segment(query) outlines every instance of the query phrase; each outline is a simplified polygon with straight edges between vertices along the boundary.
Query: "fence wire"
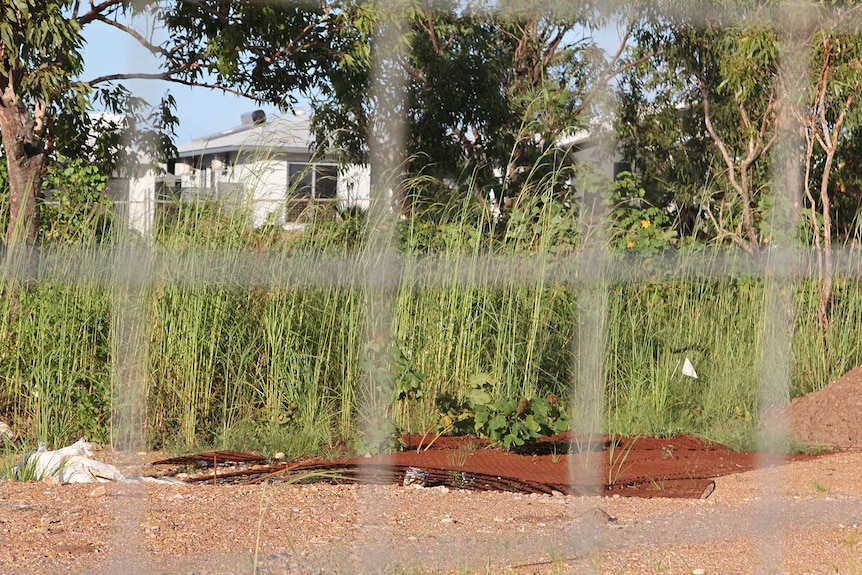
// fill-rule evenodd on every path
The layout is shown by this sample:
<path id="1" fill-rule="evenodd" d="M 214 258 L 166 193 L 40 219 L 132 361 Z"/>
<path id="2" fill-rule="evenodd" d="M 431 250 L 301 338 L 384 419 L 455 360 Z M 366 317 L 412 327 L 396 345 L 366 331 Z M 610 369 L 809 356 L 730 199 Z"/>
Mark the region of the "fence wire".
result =
<path id="1" fill-rule="evenodd" d="M 399 215 L 388 208 L 393 190 L 399 189 L 396 168 L 403 162 L 406 120 L 389 128 L 387 141 L 371 154 L 371 174 L 385 174 L 373 184 L 366 250 L 361 258 L 315 254 L 281 256 L 240 250 L 224 252 L 196 250 L 173 254 L 145 244 L 120 242 L 115 248 L 100 250 L 59 249 L 34 252 L 32 261 L 19 269 L 21 279 L 104 284 L 114 287 L 113 349 L 115 394 L 114 444 L 133 452 L 145 448 L 145 368 L 149 351 L 145 324 L 146 294 L 155 284 L 165 281 L 179 285 L 224 285 L 244 287 L 352 287 L 364 290 L 369 342 L 392 339 L 392 311 L 396 290 L 403 280 L 405 261 L 395 248 L 393 233 Z M 555 284 L 570 286 L 578 293 L 580 318 L 573 327 L 576 359 L 571 392 L 578 400 L 572 409 L 579 431 L 599 433 L 605 428 L 605 371 L 608 289 L 616 283 L 646 283 L 664 280 L 753 278 L 767 280 L 765 321 L 760 399 L 762 410 L 789 403 L 793 302 L 786 287 L 816 275 L 819 253 L 796 245 L 772 246 L 755 258 L 717 249 L 687 256 L 673 253 L 648 258 L 620 257 L 607 253 L 602 236 L 586 234 L 590 241 L 574 256 L 488 255 L 441 259 L 430 253 L 412 270 L 411 281 L 416 286 L 523 286 Z M 799 78 L 809 55 L 793 40 L 793 33 L 825 16 L 806 3 L 784 2 L 764 10 L 739 12 L 717 5 L 692 2 L 665 17 L 695 22 L 707 18 L 728 23 L 758 21 L 789 30 L 790 49 L 781 65 L 785 76 Z M 777 497 L 781 490 L 772 484 L 765 492 L 777 495 L 757 508 L 757 521 L 764 527 L 756 548 L 764 572 L 782 572 L 782 559 L 776 552 L 784 512 Z M 386 426 L 388 417 L 380 401 L 392 395 L 393 379 L 377 375 L 364 395 L 363 424 L 370 435 Z M 388 567 L 389 531 L 374 528 L 356 534 L 366 550 L 356 570 L 376 573 Z M 395 117 L 404 109 L 401 86 L 382 85 L 379 79 L 395 77 L 377 68 L 374 89 L 379 105 L 390 110 L 385 117 Z M 757 440 L 759 451 L 774 453 L 787 445 L 788 420 L 772 418 Z M 775 169 L 774 182 L 792 205 L 799 205 L 802 194 L 798 169 L 788 169 L 786 164 Z M 862 259 L 855 248 L 835 249 L 836 274 L 862 279 Z M 392 503 L 360 496 L 356 503 L 366 525 L 380 525 Z M 596 525 L 591 533 L 583 533 L 583 522 L 573 525 L 572 543 L 595 554 L 612 541 L 600 541 Z M 120 532 L 129 536 L 147 510 L 124 504 L 114 510 Z M 395 24 L 380 35 L 374 47 L 376 53 L 387 55 L 398 49 L 399 27 Z M 147 571 L 140 563 L 140 545 L 121 561 L 130 571 Z M 781 132 L 781 145 L 789 150 L 799 147 L 798 135 L 789 127 Z M 533 10 L 563 10 L 561 3 L 529 4 Z M 593 467 L 572 469 L 571 474 L 599 475 L 598 460 Z M 853 14 L 840 24 L 857 31 L 860 18 Z M 599 192 L 586 190 L 584 205 Z M 760 462 L 762 466 L 776 463 L 774 456 Z M 778 221 L 780 227 L 792 226 L 793 221 Z M 378 57 L 376 66 L 384 66 L 387 61 Z M 604 216 L 596 212 L 594 225 Z"/>

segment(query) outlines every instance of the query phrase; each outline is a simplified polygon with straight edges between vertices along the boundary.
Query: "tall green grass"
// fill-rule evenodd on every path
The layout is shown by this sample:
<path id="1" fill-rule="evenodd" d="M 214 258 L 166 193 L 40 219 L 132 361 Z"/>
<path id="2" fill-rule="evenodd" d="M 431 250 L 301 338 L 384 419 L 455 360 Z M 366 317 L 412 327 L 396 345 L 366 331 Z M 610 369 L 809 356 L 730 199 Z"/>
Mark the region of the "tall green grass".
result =
<path id="1" fill-rule="evenodd" d="M 82 433 L 101 442 L 107 439 L 111 421 L 110 356 L 110 292 L 107 287 L 88 282 L 70 285 L 55 281 L 45 281 L 23 289 L 20 285 L 6 285 L 0 300 L 0 378 L 0 418 L 16 428 L 20 434 L 40 443 L 58 444 Z"/>
<path id="2" fill-rule="evenodd" d="M 616 286 L 611 293 L 611 316 L 609 320 L 609 373 L 611 424 L 616 432 L 627 434 L 665 435 L 677 433 L 695 433 L 725 439 L 727 435 L 742 432 L 753 423 L 756 414 L 762 349 L 760 329 L 763 315 L 763 285 L 743 279 L 718 281 Z M 695 379 L 682 375 L 682 365 L 687 356 L 693 364 L 699 377 Z M 729 421 L 732 429 L 724 429 Z"/>
<path id="3" fill-rule="evenodd" d="M 468 194 L 468 200 L 458 203 L 455 211 L 432 207 L 427 220 L 415 219 L 406 225 L 404 246 L 405 272 L 398 298 L 394 333 L 418 371 L 427 377 L 427 387 L 420 413 L 425 415 L 424 425 L 434 416 L 433 398 L 441 394 L 462 395 L 474 378 L 480 375 L 492 382 L 491 388 L 497 397 L 532 397 L 553 393 L 565 396 L 569 381 L 575 303 L 572 291 L 562 284 L 547 284 L 543 276 L 535 278 L 535 283 L 524 284 L 517 276 L 517 265 L 505 270 L 501 278 L 481 263 L 491 254 L 523 255 L 543 263 L 548 255 L 547 250 L 535 247 L 536 236 L 550 233 L 547 228 L 554 225 L 557 214 L 549 215 L 547 207 L 539 204 L 529 206 L 536 228 L 528 233 L 519 228 L 513 233 L 498 234 L 486 210 L 474 202 L 476 195 Z M 431 285 L 417 284 L 415 280 L 423 275 L 424 255 L 430 252 L 435 256 L 435 264 L 449 275 Z"/>
<path id="4" fill-rule="evenodd" d="M 167 271 L 154 266 L 140 295 L 146 354 L 147 442 L 151 447 L 185 448 L 212 446 L 310 453 L 349 441 L 361 425 L 361 394 L 367 379 L 366 303 L 359 269 L 347 267 L 342 271 L 357 274 L 331 284 L 300 281 L 288 284 L 246 282 L 244 257 L 262 253 L 274 270 L 299 255 L 309 258 L 335 256 L 362 259 L 367 230 L 361 215 L 315 224 L 298 235 L 275 229 L 250 230 L 244 214 L 226 214 L 211 207 L 179 205 L 174 224 L 161 227 L 151 250 L 153 256 L 215 252 L 222 267 L 219 282 L 197 280 L 201 259 Z M 393 343 L 425 381 L 422 397 L 393 409 L 395 423 L 421 433 L 436 419 L 434 399 L 439 394 L 463 395 L 477 375 L 491 382 L 495 397 L 532 397 L 555 393 L 568 402 L 576 364 L 574 335 L 579 318 L 577 290 L 551 273 L 519 278 L 515 265 L 503 268 L 502 277 L 481 264 L 488 256 L 521 258 L 550 273 L 557 258 L 577 254 L 577 214 L 548 195 L 522 204 L 505 226 L 495 221 L 475 198 L 446 205 L 416 206 L 413 218 L 400 222 L 399 252 L 404 266 L 395 293 L 391 330 Z M 698 280 L 667 275 L 648 281 L 614 280 L 607 288 L 606 376 L 608 432 L 657 435 L 692 433 L 743 447 L 751 443 L 756 424 L 765 326 L 769 317 L 763 280 L 735 277 Z M 82 281 L 71 274 L 68 279 L 42 279 L 26 285 L 7 285 L 0 306 L 0 416 L 28 440 L 60 445 L 80 434 L 101 442 L 111 438 L 111 324 L 118 311 L 105 278 Z M 812 391 L 862 361 L 858 344 L 862 321 L 862 286 L 858 280 L 838 277 L 827 349 L 818 331 L 816 285 L 805 279 L 790 287 L 796 303 L 791 377 L 794 395 Z M 695 381 L 680 372 L 685 357 L 689 357 L 700 375 Z M 429 256 L 443 273 L 428 273 Z"/>

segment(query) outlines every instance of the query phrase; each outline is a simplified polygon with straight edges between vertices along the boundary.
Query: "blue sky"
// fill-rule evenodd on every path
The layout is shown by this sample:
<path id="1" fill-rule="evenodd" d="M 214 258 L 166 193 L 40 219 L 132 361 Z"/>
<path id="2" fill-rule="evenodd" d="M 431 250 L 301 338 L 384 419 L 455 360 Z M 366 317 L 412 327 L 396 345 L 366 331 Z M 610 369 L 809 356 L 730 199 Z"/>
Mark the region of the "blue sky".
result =
<path id="1" fill-rule="evenodd" d="M 153 81 L 125 82 L 125 85 L 150 102 L 156 102 L 167 90 L 173 95 L 177 104 L 176 112 L 180 122 L 176 134 L 176 143 L 181 144 L 191 140 L 239 125 L 242 114 L 259 108 L 271 115 L 279 113 L 273 106 L 260 106 L 252 100 L 211 90 Z M 86 42 L 83 54 L 85 66 L 82 78 L 86 81 L 105 74 L 138 72 L 157 72 L 156 64 L 151 55 L 121 32 L 99 22 L 93 22 L 84 29 Z"/>

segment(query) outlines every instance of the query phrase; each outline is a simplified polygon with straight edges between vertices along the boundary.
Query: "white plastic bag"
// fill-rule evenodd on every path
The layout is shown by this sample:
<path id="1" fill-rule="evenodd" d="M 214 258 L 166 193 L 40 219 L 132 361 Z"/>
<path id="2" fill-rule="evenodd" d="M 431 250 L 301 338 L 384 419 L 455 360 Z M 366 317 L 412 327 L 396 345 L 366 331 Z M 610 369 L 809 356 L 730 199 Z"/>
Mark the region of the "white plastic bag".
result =
<path id="1" fill-rule="evenodd" d="M 37 451 L 27 455 L 19 467 L 19 475 L 24 474 L 36 480 L 43 480 L 54 481 L 61 484 L 118 481 L 124 480 L 122 473 L 112 465 L 93 459 L 92 444 L 81 438 L 75 444 L 56 450 L 50 451 L 41 446 Z M 21 468 L 27 471 L 22 473 Z"/>

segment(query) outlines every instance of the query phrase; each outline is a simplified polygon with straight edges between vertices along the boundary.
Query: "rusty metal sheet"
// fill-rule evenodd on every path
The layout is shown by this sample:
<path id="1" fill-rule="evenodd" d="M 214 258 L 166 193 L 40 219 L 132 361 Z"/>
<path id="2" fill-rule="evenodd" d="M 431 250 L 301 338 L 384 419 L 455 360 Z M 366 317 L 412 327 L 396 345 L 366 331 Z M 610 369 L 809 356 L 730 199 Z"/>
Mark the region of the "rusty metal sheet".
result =
<path id="1" fill-rule="evenodd" d="M 259 454 L 247 453 L 235 451 L 223 450 L 217 451 L 209 451 L 175 457 L 154 462 L 153 465 L 197 465 L 202 462 L 206 465 L 212 465 L 214 461 L 220 463 L 251 463 L 268 461 L 267 457 Z"/>

